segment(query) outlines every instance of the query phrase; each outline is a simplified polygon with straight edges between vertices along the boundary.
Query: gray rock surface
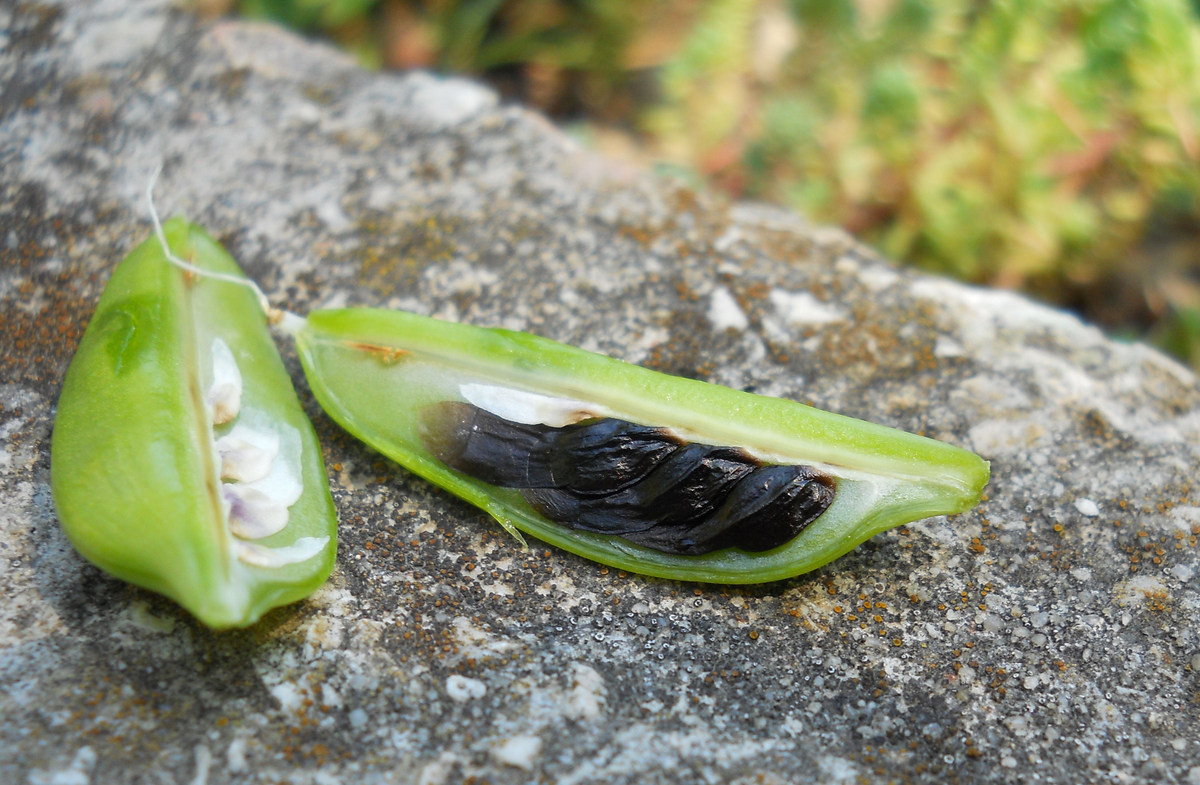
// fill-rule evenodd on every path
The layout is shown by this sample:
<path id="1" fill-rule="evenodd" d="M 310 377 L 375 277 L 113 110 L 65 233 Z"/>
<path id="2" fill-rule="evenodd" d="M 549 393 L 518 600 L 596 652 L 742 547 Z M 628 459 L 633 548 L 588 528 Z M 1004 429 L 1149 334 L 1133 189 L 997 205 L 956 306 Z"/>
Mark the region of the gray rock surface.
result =
<path id="1" fill-rule="evenodd" d="M 1006 293 L 977 290 L 895 269 L 843 235 L 769 208 L 721 203 L 596 158 L 539 118 L 464 80 L 363 73 L 341 55 L 266 26 L 198 23 L 166 2 L 7 2 L 0 4 L 0 710 L 0 781 L 8 783 L 259 783 L 1054 782 L 1200 783 L 1199 490 L 1200 390 L 1192 374 L 1145 347 L 1115 344 L 1090 327 Z M 297 311 L 348 303 L 392 306 L 469 322 L 528 330 L 680 374 L 782 396 L 935 436 L 976 450 L 993 462 L 989 498 L 972 513 L 893 530 L 818 572 L 769 586 L 726 588 L 638 578 L 536 544 L 526 552 L 485 516 L 364 449 L 322 415 L 294 373 L 324 443 L 343 534 L 337 570 L 323 591 L 245 631 L 212 635 L 167 601 L 109 578 L 77 557 L 58 528 L 48 490 L 49 440 L 60 379 L 110 270 L 148 232 L 140 191 L 161 161 L 160 208 L 192 217 L 218 235 L 276 302 Z"/>

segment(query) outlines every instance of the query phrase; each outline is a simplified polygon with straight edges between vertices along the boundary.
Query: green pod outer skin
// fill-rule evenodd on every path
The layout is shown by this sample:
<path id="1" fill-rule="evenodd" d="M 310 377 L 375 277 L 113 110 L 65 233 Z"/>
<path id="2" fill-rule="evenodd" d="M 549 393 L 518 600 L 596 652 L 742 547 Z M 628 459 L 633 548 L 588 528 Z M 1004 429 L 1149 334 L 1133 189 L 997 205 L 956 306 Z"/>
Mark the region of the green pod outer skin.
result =
<path id="1" fill-rule="evenodd" d="M 614 567 L 653 576 L 716 583 L 747 584 L 783 579 L 816 569 L 882 531 L 925 517 L 965 512 L 977 503 L 989 477 L 989 465 L 973 453 L 938 441 L 809 407 L 793 401 L 751 394 L 708 383 L 674 377 L 529 334 L 446 322 L 404 312 L 362 308 L 315 311 L 295 333 L 301 360 L 317 400 L 347 431 L 417 474 L 487 511 L 508 530 L 519 530 L 564 549 Z M 458 383 L 475 382 L 595 403 L 607 414 L 645 425 L 666 426 L 694 441 L 743 447 L 774 462 L 815 465 L 835 476 L 838 488 L 832 506 L 790 542 L 770 551 L 755 553 L 729 549 L 698 556 L 664 554 L 613 536 L 572 530 L 539 516 L 517 490 L 495 487 L 445 466 L 424 447 L 418 432 L 418 408 L 442 400 L 459 400 Z"/>
<path id="2" fill-rule="evenodd" d="M 54 501 L 65 533 L 81 555 L 114 576 L 170 597 L 211 628 L 248 626 L 271 608 L 300 600 L 322 585 L 335 560 L 337 519 L 315 433 L 300 405 L 254 294 L 246 287 L 185 272 L 169 263 L 157 239 L 151 236 L 116 267 L 65 377 L 53 431 L 51 477 Z M 299 476 L 303 489 L 282 530 L 253 544 L 273 548 L 288 547 L 301 537 L 328 538 L 319 553 L 302 561 L 266 568 L 238 560 L 222 508 L 219 470 L 213 450 L 214 428 L 203 398 L 212 372 L 207 348 L 219 337 L 230 347 L 243 378 L 241 412 L 254 412 L 295 430 L 300 445 Z M 204 269 L 244 278 L 237 264 L 204 230 L 179 218 L 165 224 L 165 234 L 174 255 Z"/>

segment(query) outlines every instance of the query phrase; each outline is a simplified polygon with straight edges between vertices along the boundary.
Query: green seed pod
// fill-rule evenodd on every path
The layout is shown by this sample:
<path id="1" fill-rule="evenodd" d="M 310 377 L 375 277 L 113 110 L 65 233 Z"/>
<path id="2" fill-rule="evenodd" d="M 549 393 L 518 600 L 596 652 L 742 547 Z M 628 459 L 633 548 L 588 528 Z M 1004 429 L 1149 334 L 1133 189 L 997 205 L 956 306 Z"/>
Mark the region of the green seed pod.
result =
<path id="1" fill-rule="evenodd" d="M 304 370 L 321 405 L 349 432 L 410 470 L 482 508 L 518 537 L 518 530 L 604 564 L 653 576 L 721 583 L 760 583 L 801 574 L 831 561 L 881 531 L 928 516 L 959 513 L 976 505 L 989 476 L 988 464 L 970 452 L 926 438 L 777 399 L 670 376 L 528 334 L 443 322 L 409 313 L 367 309 L 317 310 L 294 329 Z"/>
<path id="2" fill-rule="evenodd" d="M 165 238 L 175 256 L 192 264 L 200 273 L 173 266 L 156 237 L 141 244 L 115 268 L 65 378 L 53 431 L 51 477 L 54 501 L 65 533 L 81 555 L 115 576 L 171 597 L 211 628 L 248 626 L 269 609 L 302 599 L 321 585 L 333 568 L 337 522 L 318 443 L 268 331 L 266 318 L 253 293 L 230 279 L 247 280 L 234 261 L 203 229 L 175 218 L 165 225 Z"/>

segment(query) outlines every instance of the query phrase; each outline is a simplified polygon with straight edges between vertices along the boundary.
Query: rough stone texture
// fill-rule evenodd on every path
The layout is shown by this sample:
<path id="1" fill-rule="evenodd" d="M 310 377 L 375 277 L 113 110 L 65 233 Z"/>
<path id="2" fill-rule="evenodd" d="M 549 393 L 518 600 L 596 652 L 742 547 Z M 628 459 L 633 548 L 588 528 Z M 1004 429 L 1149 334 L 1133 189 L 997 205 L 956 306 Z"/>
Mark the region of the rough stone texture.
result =
<path id="1" fill-rule="evenodd" d="M 1200 783 L 1199 491 L 1192 490 L 1200 441 L 1200 390 L 1191 374 L 1146 348 L 1111 343 L 1094 329 L 1018 298 L 898 271 L 843 235 L 771 209 L 716 201 L 598 160 L 540 119 L 465 81 L 363 73 L 341 55 L 271 28 L 227 23 L 203 27 L 165 2 L 5 3 L 0 6 L 0 428 L 0 717 L 0 781 L 15 783 L 203 783 L 1080 782 Z M 276 302 L 298 311 L 346 302 L 397 307 L 473 323 L 525 329 L 669 371 L 801 400 L 970 446 L 993 462 L 990 496 L 975 512 L 887 533 L 816 574 L 743 590 L 641 579 L 538 545 L 525 552 L 484 515 L 392 466 L 336 429 L 298 385 L 322 436 L 343 531 L 338 569 L 323 591 L 245 631 L 211 635 L 169 602 L 106 577 L 74 555 L 57 526 L 48 490 L 49 436 L 61 377 L 111 267 L 148 232 L 139 193 L 160 161 L 159 206 L 191 216 L 220 237 Z"/>

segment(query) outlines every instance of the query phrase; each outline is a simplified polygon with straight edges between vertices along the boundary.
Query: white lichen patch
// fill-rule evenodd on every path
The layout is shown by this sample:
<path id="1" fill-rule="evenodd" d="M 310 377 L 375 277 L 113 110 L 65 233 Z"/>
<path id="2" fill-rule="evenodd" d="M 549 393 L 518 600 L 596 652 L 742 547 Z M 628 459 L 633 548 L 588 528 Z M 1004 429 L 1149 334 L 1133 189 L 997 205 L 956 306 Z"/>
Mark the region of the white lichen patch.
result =
<path id="1" fill-rule="evenodd" d="M 226 753 L 226 758 L 228 770 L 233 774 L 239 774 L 247 770 L 248 766 L 247 750 L 249 738 L 244 735 L 238 735 L 229 743 Z"/>
<path id="2" fill-rule="evenodd" d="M 307 631 L 304 637 L 305 645 L 315 650 L 324 650 L 331 651 L 339 649 L 345 640 L 345 626 L 342 619 L 329 615 L 321 615 L 313 618 L 312 622 L 307 626 Z M 328 697 L 323 697 L 323 702 L 328 705 L 334 705 Z M 328 686 L 332 693 L 332 688 L 326 683 L 322 687 L 323 693 Z M 340 702 L 340 697 L 336 700 Z"/>
<path id="3" fill-rule="evenodd" d="M 957 341 L 946 336 L 939 336 L 935 342 L 934 351 L 934 356 L 940 359 L 946 359 L 964 356 L 965 352 L 961 344 Z"/>
<path id="4" fill-rule="evenodd" d="M 841 309 L 822 302 L 809 292 L 792 292 L 780 289 L 771 289 L 768 299 L 779 315 L 789 324 L 798 326 L 811 325 L 821 325 L 845 320 L 848 314 Z"/>
<path id="5" fill-rule="evenodd" d="M 862 268 L 858 275 L 858 280 L 868 289 L 872 292 L 878 293 L 894 285 L 900 278 L 899 273 L 892 269 L 878 264 L 872 264 Z"/>
<path id="6" fill-rule="evenodd" d="M 535 760 L 541 751 L 542 743 L 541 739 L 537 736 L 521 734 L 510 737 L 501 741 L 491 749 L 491 756 L 497 763 L 527 770 L 531 770 Z"/>
<path id="7" fill-rule="evenodd" d="M 607 691 L 603 677 L 593 668 L 582 663 L 573 663 L 572 670 L 571 686 L 568 692 L 564 715 L 575 720 L 589 720 L 597 718 L 601 713 L 607 698 Z"/>
<path id="8" fill-rule="evenodd" d="M 1200 507 L 1189 505 L 1179 505 L 1172 508 L 1169 512 L 1171 524 L 1179 531 L 1185 533 L 1190 533 L 1194 526 L 1200 525 Z"/>
<path id="9" fill-rule="evenodd" d="M 84 746 L 77 750 L 70 763 L 64 767 L 48 771 L 35 769 L 30 773 L 29 782 L 36 784 L 41 783 L 49 783 L 53 785 L 87 785 L 92 782 L 92 774 L 98 759 L 97 755 L 91 746 Z"/>
<path id="10" fill-rule="evenodd" d="M 729 290 L 723 287 L 717 287 L 712 293 L 707 316 L 715 331 L 720 332 L 728 329 L 745 330 L 749 325 L 749 320 Z"/>
<path id="11" fill-rule="evenodd" d="M 1123 605 L 1137 604 L 1157 595 L 1165 595 L 1167 587 L 1158 577 L 1147 575 L 1139 575 L 1117 584 L 1114 588 L 1113 594 L 1117 601 Z"/>
<path id="12" fill-rule="evenodd" d="M 176 625 L 175 618 L 168 616 L 159 616 L 152 613 L 147 602 L 143 600 L 133 601 L 125 612 L 130 622 L 142 631 L 163 634 L 171 634 L 174 630 Z"/>
<path id="13" fill-rule="evenodd" d="M 492 633 L 477 625 L 467 617 L 459 616 L 454 618 L 451 627 L 451 634 L 461 656 L 482 660 L 488 657 L 498 658 L 507 654 L 519 646 L 517 642 L 505 637 Z"/>
<path id="14" fill-rule="evenodd" d="M 1017 454 L 1030 450 L 1041 445 L 1049 437 L 1044 424 L 1032 419 L 1021 421 L 995 419 L 979 422 L 969 430 L 970 442 L 975 451 L 988 458 Z"/>
<path id="15" fill-rule="evenodd" d="M 463 702 L 484 697 L 487 691 L 487 687 L 482 681 L 457 674 L 453 674 L 446 679 L 446 693 L 453 700 L 457 702 Z"/>

